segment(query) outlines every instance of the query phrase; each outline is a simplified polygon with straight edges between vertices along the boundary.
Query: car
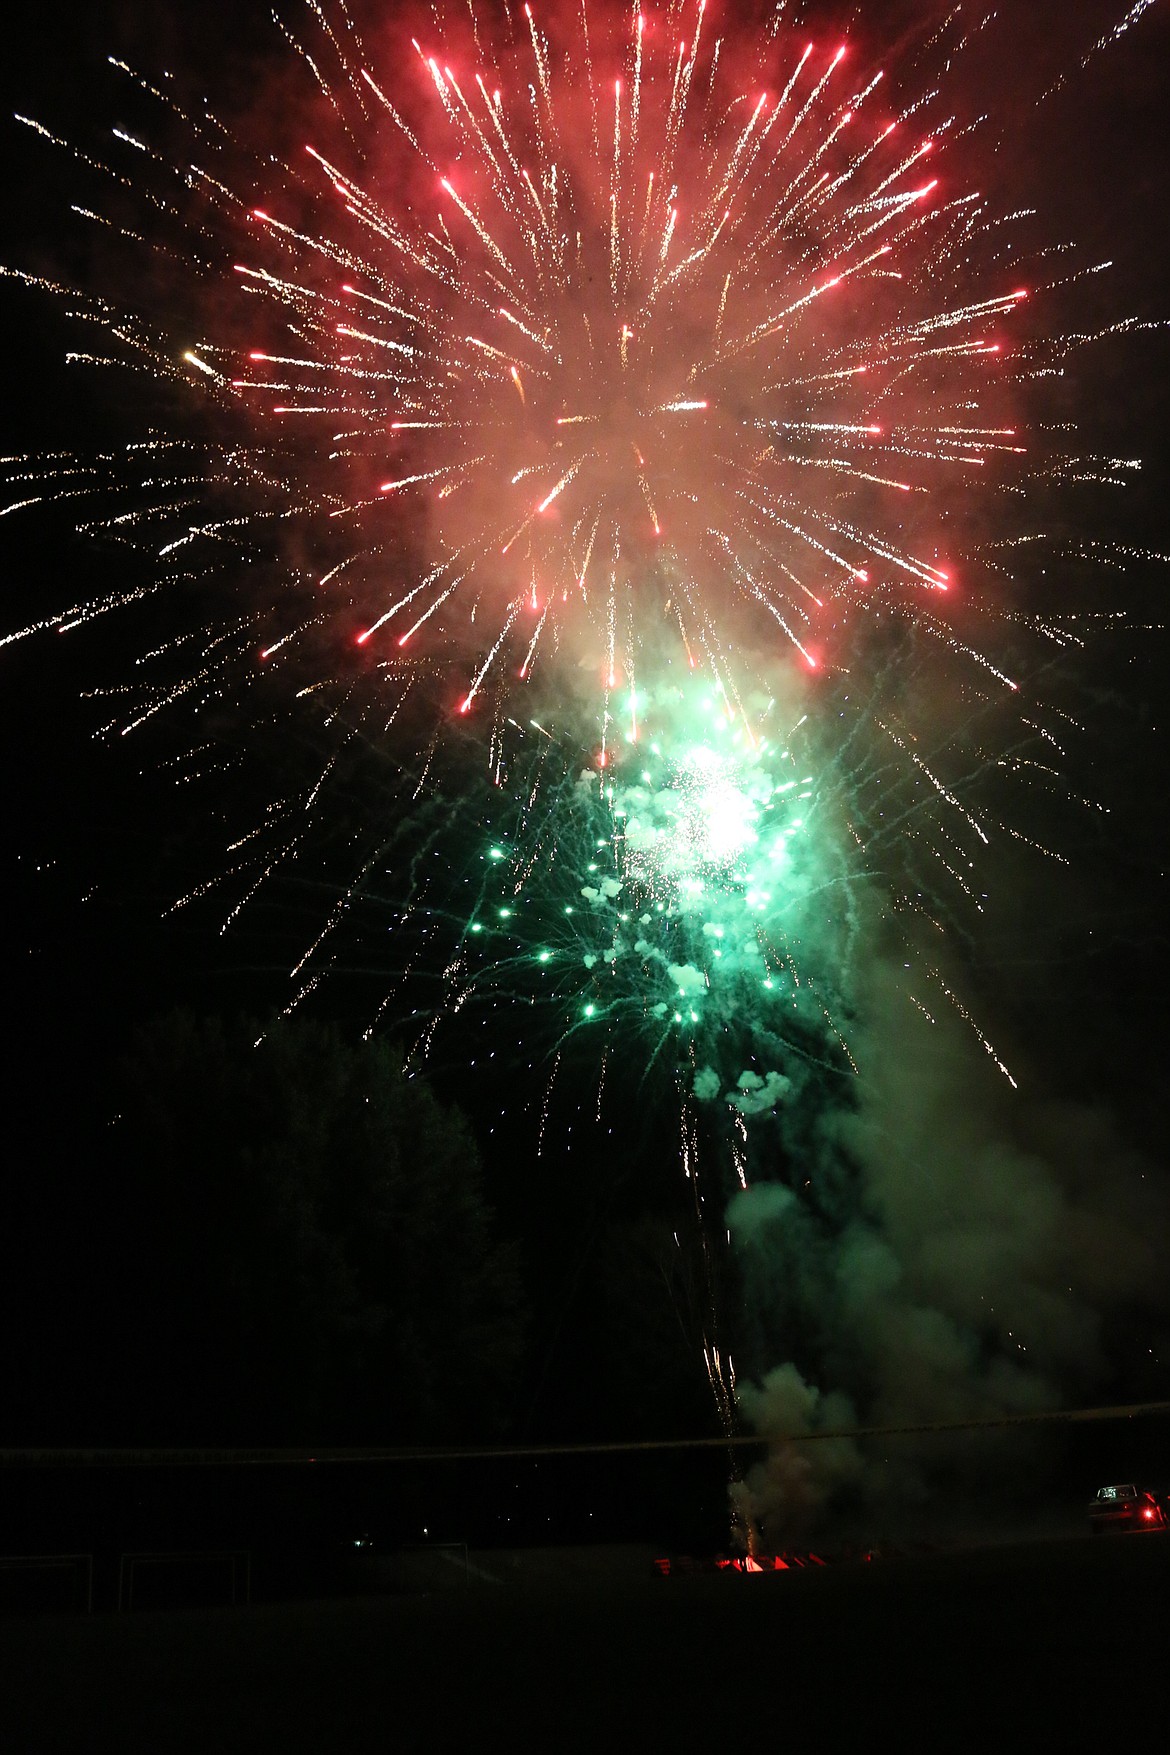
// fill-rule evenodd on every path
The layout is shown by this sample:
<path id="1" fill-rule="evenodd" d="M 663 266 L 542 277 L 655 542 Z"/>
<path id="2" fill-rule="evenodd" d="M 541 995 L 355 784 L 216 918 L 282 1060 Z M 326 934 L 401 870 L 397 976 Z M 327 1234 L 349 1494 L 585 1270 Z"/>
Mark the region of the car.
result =
<path id="1" fill-rule="evenodd" d="M 1092 1533 L 1097 1535 L 1111 1531 L 1123 1533 L 1166 1529 L 1169 1522 L 1165 1498 L 1131 1483 L 1101 1487 L 1087 1510 Z"/>

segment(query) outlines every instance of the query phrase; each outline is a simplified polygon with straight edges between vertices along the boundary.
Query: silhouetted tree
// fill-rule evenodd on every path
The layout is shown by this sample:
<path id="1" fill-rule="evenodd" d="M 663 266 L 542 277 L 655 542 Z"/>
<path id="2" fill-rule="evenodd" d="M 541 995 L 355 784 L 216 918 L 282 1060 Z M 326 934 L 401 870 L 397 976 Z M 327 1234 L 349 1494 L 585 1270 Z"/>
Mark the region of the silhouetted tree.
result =
<path id="1" fill-rule="evenodd" d="M 504 1417 L 521 1348 L 520 1293 L 513 1252 L 498 1240 L 468 1125 L 384 1044 L 351 1042 L 330 1026 L 290 1019 L 268 1029 L 177 1013 L 142 1031 L 122 1072 L 99 1200 L 106 1213 L 104 1309 L 97 1312 L 113 1406 L 121 1403 L 121 1435 L 186 1442 L 411 1441 L 492 1433 Z"/>

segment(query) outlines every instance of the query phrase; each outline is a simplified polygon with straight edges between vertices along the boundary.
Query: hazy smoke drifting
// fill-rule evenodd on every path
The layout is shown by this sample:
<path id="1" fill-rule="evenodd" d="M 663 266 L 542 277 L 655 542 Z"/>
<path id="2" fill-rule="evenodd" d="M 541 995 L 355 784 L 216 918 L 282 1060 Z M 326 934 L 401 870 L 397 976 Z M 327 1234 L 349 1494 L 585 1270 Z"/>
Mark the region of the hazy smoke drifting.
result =
<path id="1" fill-rule="evenodd" d="M 763 1183 L 733 1197 L 726 1218 L 744 1260 L 748 1298 L 774 1317 L 770 1340 L 786 1330 L 803 1339 L 806 1361 L 775 1363 L 740 1388 L 740 1406 L 753 1426 L 794 1437 L 855 1423 L 914 1426 L 989 1419 L 1077 1405 L 1137 1363 L 1134 1318 L 1165 1303 L 1163 1267 L 1170 1235 L 1166 1206 L 1147 1165 L 1123 1143 L 1110 1116 L 1084 1106 L 1041 1103 L 1012 1092 L 952 1014 L 931 1023 L 911 1006 L 894 972 L 879 965 L 869 972 L 855 1105 L 823 1114 L 809 1181 L 833 1191 L 814 1210 L 783 1186 Z M 736 1491 L 736 1509 L 779 1545 L 800 1541 L 829 1503 L 847 1501 L 888 1518 L 910 1503 L 933 1517 L 932 1486 L 945 1477 L 976 1491 L 999 1462 L 1010 1464 L 1006 1442 L 950 1439 L 892 1448 L 910 1461 L 887 1462 L 871 1444 L 866 1467 L 859 1447 L 841 1440 L 778 1446 Z"/>

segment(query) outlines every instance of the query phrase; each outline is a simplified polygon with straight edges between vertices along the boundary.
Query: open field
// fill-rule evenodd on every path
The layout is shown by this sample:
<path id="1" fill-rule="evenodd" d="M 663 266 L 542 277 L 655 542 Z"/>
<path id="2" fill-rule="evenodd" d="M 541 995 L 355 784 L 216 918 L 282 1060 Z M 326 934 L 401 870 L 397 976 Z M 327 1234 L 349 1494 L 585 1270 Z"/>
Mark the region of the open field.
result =
<path id="1" fill-rule="evenodd" d="M 502 1583 L 500 1556 L 472 1554 L 469 1583 L 417 1593 L 216 1609 L 9 1620 L 0 1627 L 3 1667 L 0 1734 L 13 1755 L 96 1748 L 151 1752 L 455 1749 L 718 1748 L 729 1744 L 838 1749 L 873 1738 L 916 1749 L 1086 1747 L 1092 1734 L 1142 1730 L 1135 1747 L 1148 1747 L 1167 1692 L 1165 1646 L 1170 1537 L 1156 1535 L 995 1546 L 768 1575 L 655 1576 L 649 1550 L 579 1551 L 578 1563 L 514 1565 Z"/>

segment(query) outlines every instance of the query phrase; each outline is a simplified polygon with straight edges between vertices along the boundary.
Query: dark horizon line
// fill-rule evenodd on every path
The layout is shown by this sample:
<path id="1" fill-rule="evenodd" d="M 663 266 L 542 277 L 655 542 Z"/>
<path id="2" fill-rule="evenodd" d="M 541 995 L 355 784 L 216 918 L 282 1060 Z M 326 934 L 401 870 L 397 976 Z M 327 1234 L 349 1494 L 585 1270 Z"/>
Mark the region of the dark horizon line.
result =
<path id="1" fill-rule="evenodd" d="M 107 1467 L 272 1465 L 307 1466 L 325 1463 L 470 1461 L 728 1448 L 1000 1429 L 1015 1426 L 1103 1421 L 1170 1413 L 1170 1399 L 1075 1409 L 1048 1410 L 965 1420 L 835 1428 L 803 1433 L 776 1432 L 649 1440 L 618 1440 L 534 1445 L 417 1447 L 352 1446 L 220 1447 L 0 1447 L 0 1468 L 33 1467 Z"/>

